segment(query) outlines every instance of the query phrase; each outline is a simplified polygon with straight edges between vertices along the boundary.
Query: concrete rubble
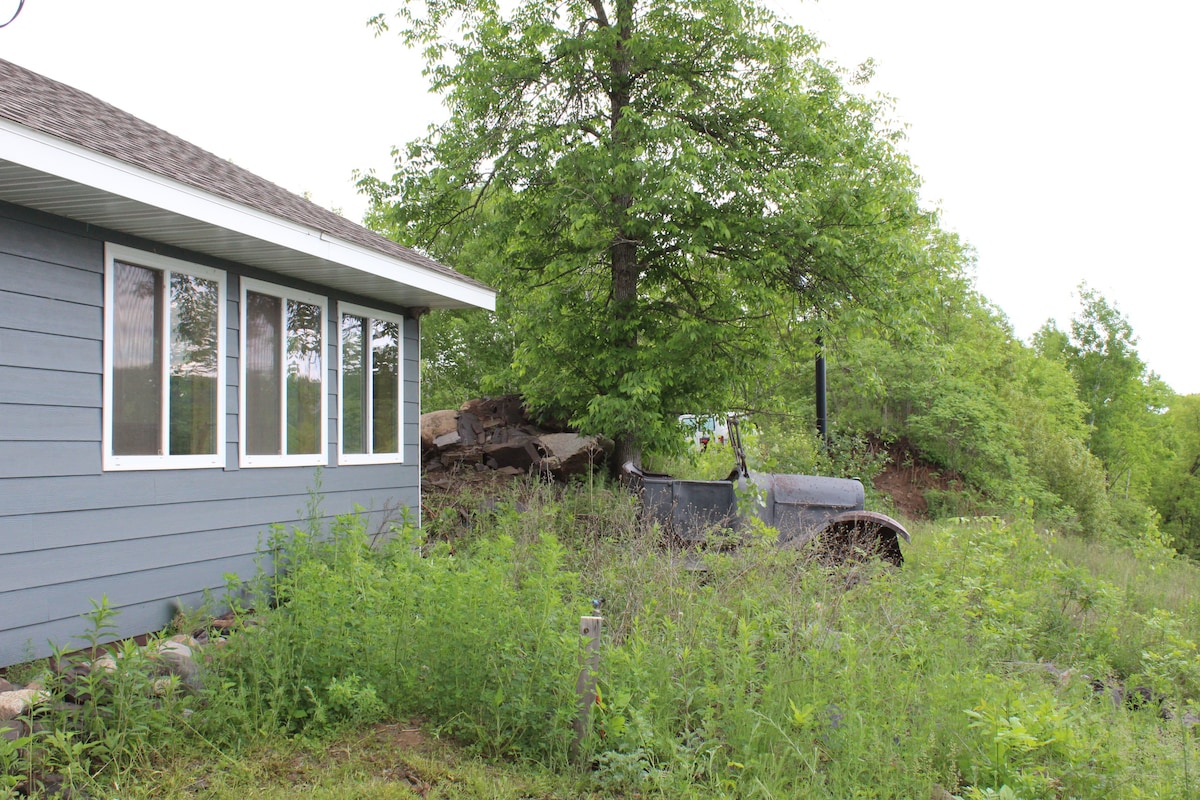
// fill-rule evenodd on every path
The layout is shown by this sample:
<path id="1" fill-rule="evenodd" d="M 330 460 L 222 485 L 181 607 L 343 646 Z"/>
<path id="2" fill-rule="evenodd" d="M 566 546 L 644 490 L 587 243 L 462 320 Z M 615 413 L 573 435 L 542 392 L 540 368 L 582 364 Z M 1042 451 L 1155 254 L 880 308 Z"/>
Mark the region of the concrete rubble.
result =
<path id="1" fill-rule="evenodd" d="M 562 481 L 585 474 L 602 465 L 614 446 L 611 441 L 599 436 L 586 436 L 565 430 L 560 426 L 538 424 L 530 420 L 519 396 L 508 395 L 502 397 L 470 400 L 456 410 L 438 410 L 421 415 L 421 449 L 423 470 L 436 483 L 436 473 L 491 472 L 503 475 L 537 475 Z"/>

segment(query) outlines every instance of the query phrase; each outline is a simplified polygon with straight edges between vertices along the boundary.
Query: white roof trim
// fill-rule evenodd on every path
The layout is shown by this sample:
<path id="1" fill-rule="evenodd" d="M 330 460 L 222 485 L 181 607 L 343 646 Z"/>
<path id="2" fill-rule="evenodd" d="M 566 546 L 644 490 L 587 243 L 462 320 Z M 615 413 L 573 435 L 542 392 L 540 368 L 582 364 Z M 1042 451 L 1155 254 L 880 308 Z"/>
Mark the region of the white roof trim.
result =
<path id="1" fill-rule="evenodd" d="M 409 286 L 487 310 L 495 310 L 495 292 L 438 273 L 425 267 L 401 260 L 340 239 L 332 234 L 291 222 L 18 124 L 0 118 L 0 152 L 6 160 L 77 183 L 340 265 L 399 284 Z"/>

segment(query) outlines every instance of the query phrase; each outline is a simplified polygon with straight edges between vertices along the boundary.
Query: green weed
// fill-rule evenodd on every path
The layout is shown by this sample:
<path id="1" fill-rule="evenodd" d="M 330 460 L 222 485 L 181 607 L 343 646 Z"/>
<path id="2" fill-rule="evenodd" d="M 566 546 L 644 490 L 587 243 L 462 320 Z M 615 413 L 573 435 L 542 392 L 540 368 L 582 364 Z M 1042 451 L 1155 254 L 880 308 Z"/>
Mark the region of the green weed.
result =
<path id="1" fill-rule="evenodd" d="M 275 535 L 254 595 L 235 606 L 243 627 L 213 655 L 193 715 L 137 692 L 138 654 L 110 646 L 121 669 L 96 684 L 123 711 L 0 752 L 9 776 L 26 768 L 20 753 L 33 749 L 74 781 L 135 786 L 181 752 L 201 752 L 221 787 L 258 787 L 297 771 L 267 753 L 291 755 L 399 719 L 420 719 L 427 735 L 453 741 L 528 788 L 550 773 L 559 781 L 533 795 L 765 798 L 941 797 L 934 790 L 961 798 L 1194 797 L 1195 737 L 1188 716 L 1200 701 L 1196 592 L 1196 568 L 1158 549 L 1104 552 L 1038 531 L 1030 517 L 963 519 L 915 526 L 903 570 L 872 562 L 829 568 L 802 550 L 776 548 L 768 535 L 748 536 L 735 549 L 682 551 L 666 546 L 656 527 L 641 523 L 625 490 L 592 481 L 563 489 L 531 484 L 477 505 L 432 536 L 402 521 L 385 541 L 373 541 L 357 514 Z M 605 619 L 596 702 L 574 766 L 571 761 L 581 640 L 577 620 L 596 600 Z M 477 776 L 479 793 L 446 779 L 429 796 L 483 796 L 497 788 Z M 373 788 L 348 774 L 341 791 L 405 797 L 394 784 Z M 102 606 L 93 620 L 98 632 L 112 620 Z M 320 792 L 337 797 L 339 788 L 312 777 Z M 182 782 L 163 796 L 193 796 Z"/>

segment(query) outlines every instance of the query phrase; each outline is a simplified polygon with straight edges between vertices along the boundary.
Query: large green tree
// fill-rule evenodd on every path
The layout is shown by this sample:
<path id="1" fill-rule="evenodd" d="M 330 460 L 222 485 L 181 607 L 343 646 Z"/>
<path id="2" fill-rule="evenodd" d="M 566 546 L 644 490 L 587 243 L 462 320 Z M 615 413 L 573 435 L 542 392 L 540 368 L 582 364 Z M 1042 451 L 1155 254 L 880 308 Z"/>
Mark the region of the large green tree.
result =
<path id="1" fill-rule="evenodd" d="M 1076 398 L 1075 383 L 1064 363 L 1040 356 L 1018 339 L 1004 315 L 976 291 L 968 274 L 943 268 L 934 289 L 940 303 L 922 303 L 915 323 L 908 330 L 874 325 L 855 340 L 843 339 L 831 362 L 831 406 L 844 424 L 901 442 L 964 483 L 962 494 L 929 496 L 949 504 L 939 510 L 950 513 L 1010 510 L 1025 501 L 1033 502 L 1035 514 L 1061 528 L 1097 536 L 1111 535 L 1113 523 L 1101 461 L 1086 450 L 1086 406 Z M 943 242 L 943 261 L 959 263 L 954 241 Z"/>
<path id="2" fill-rule="evenodd" d="M 1195 557 L 1200 557 L 1200 395 L 1188 395 L 1175 398 L 1164 418 L 1171 431 L 1171 456 L 1163 460 L 1153 483 L 1151 496 L 1155 506 L 1162 517 L 1164 531 L 1172 536 L 1176 547 Z"/>
<path id="3" fill-rule="evenodd" d="M 405 43 L 423 49 L 433 90 L 443 95 L 451 117 L 399 153 L 393 178 L 368 177 L 361 183 L 372 199 L 371 224 L 495 284 L 505 296 L 506 321 L 513 326 L 513 376 L 532 406 L 618 440 L 618 463 L 670 438 L 675 413 L 725 407 L 739 375 L 753 373 L 772 352 L 780 325 L 861 306 L 885 307 L 889 288 L 904 285 L 905 271 L 918 269 L 928 222 L 917 205 L 917 179 L 895 146 L 898 134 L 883 122 L 886 108 L 847 89 L 843 73 L 820 59 L 814 38 L 749 0 L 523 0 L 502 6 L 494 0 L 429 0 L 406 3 L 397 17 Z"/>
<path id="4" fill-rule="evenodd" d="M 1075 380 L 1079 399 L 1086 405 L 1087 440 L 1089 449 L 1103 461 L 1109 473 L 1110 488 L 1126 496 L 1143 496 L 1157 464 L 1167 455 L 1166 433 L 1162 415 L 1174 393 L 1143 362 L 1137 352 L 1137 338 L 1128 319 L 1102 295 L 1084 285 L 1080 285 L 1081 311 L 1071 322 L 1069 333 L 1059 330 L 1051 321 L 1035 335 L 1035 345 L 1041 353 L 1064 363 Z"/>

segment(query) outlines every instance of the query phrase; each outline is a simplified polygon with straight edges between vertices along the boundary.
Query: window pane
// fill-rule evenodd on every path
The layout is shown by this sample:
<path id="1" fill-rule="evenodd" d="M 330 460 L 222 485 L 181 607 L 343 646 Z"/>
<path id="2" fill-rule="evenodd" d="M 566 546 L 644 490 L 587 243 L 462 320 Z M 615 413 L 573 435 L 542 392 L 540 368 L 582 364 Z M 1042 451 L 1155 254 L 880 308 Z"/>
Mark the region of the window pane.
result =
<path id="1" fill-rule="evenodd" d="M 344 454 L 366 454 L 367 371 L 363 362 L 363 335 L 365 319 L 345 313 L 342 317 L 342 351 L 341 355 L 342 375 L 342 445 Z"/>
<path id="2" fill-rule="evenodd" d="M 114 293 L 112 358 L 113 368 L 112 451 L 114 455 L 157 455 L 161 453 L 162 391 L 162 272 L 119 262 L 113 262 Z"/>
<path id="3" fill-rule="evenodd" d="M 216 454 L 217 404 L 218 302 L 218 282 L 192 276 L 171 273 L 170 401 L 170 454 Z"/>
<path id="4" fill-rule="evenodd" d="M 322 390 L 321 325 L 321 307 L 293 300 L 287 300 L 287 350 L 286 363 L 287 385 L 287 454 L 316 454 L 321 452 L 321 394 Z"/>
<path id="5" fill-rule="evenodd" d="M 372 436 L 373 453 L 397 453 L 399 449 L 399 362 L 399 327 L 396 322 L 372 320 L 372 399 L 373 403 Z"/>
<path id="6" fill-rule="evenodd" d="M 282 301 L 278 298 L 247 291 L 246 296 L 246 363 L 245 367 L 246 453 L 254 455 L 277 455 L 281 453 L 281 375 L 280 358 L 282 331 Z"/>

